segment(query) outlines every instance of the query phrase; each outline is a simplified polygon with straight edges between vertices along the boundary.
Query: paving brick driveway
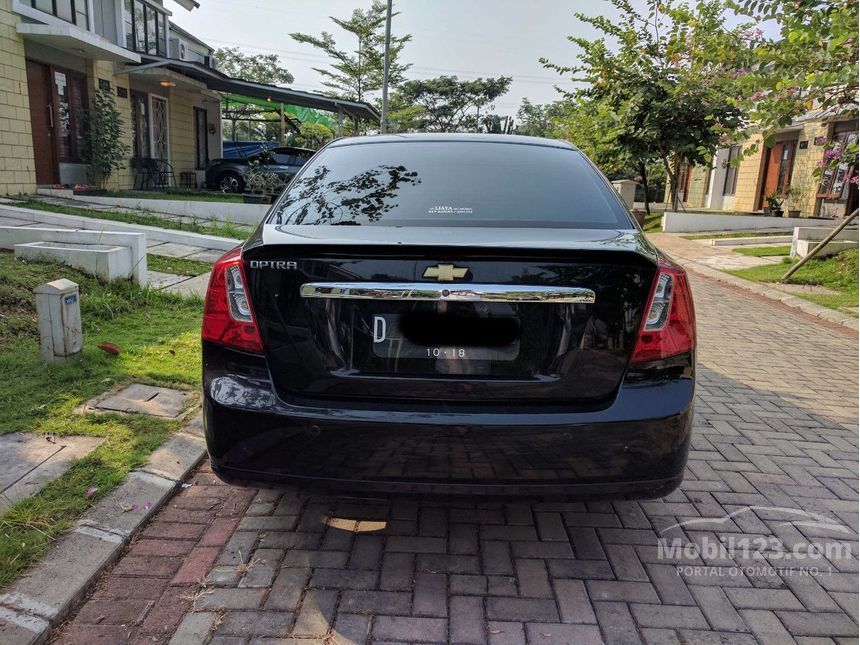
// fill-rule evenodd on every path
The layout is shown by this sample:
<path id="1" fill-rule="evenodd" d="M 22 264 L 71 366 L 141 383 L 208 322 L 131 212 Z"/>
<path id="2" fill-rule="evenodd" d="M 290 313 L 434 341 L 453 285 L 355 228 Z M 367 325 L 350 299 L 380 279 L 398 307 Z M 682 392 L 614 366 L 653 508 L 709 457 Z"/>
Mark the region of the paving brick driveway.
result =
<path id="1" fill-rule="evenodd" d="M 608 503 L 556 503 L 513 500 L 477 504 L 399 498 L 375 503 L 288 492 L 240 490 L 219 484 L 205 465 L 186 488 L 159 513 L 57 639 L 62 643 L 209 643 L 221 645 L 286 642 L 635 643 L 720 642 L 815 643 L 854 642 L 857 635 L 857 343 L 848 330 L 825 325 L 770 302 L 693 277 L 700 332 L 698 412 L 687 477 L 680 491 L 659 501 Z M 814 559 L 776 560 L 774 548 L 804 549 L 812 544 Z M 698 547 L 690 552 L 658 552 L 658 536 Z M 753 552 L 762 545 L 770 549 L 771 565 Z M 669 529 L 681 521 L 711 519 Z M 774 506 L 808 512 L 790 514 Z M 847 558 L 840 543 L 852 545 Z M 740 548 L 751 538 L 753 551 Z"/>

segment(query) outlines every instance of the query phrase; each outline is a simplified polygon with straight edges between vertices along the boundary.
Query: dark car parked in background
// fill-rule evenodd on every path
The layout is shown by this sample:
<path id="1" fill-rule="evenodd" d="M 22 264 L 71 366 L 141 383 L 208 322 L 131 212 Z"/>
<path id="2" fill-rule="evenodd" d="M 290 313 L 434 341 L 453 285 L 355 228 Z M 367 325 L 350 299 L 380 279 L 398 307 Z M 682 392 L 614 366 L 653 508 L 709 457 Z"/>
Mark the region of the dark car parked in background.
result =
<path id="1" fill-rule="evenodd" d="M 205 432 L 213 471 L 228 482 L 312 483 L 351 491 L 457 493 L 557 493 L 604 497 L 659 497 L 680 485 L 687 459 L 693 415 L 696 334 L 692 297 L 685 271 L 662 254 L 647 239 L 606 179 L 580 151 L 566 142 L 513 136 L 427 134 L 347 138 L 330 143 L 301 170 L 251 238 L 215 263 L 208 289 L 202 328 Z"/>
<path id="2" fill-rule="evenodd" d="M 243 193 L 247 184 L 246 176 L 252 164 L 259 164 L 260 170 L 274 173 L 286 184 L 316 151 L 295 147 L 278 147 L 261 151 L 246 158 L 224 158 L 211 161 L 206 170 L 206 187 L 228 193 Z"/>

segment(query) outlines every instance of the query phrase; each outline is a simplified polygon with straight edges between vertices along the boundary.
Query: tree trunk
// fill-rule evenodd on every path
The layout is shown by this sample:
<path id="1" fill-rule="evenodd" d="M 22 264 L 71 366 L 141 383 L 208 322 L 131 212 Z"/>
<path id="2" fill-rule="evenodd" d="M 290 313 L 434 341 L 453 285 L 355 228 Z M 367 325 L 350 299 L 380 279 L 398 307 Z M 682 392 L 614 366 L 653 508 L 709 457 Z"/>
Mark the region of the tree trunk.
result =
<path id="1" fill-rule="evenodd" d="M 677 178 L 669 162 L 667 154 L 661 156 L 670 186 L 670 206 L 672 211 L 676 211 L 677 187 Z"/>
<path id="2" fill-rule="evenodd" d="M 649 190 L 648 177 L 647 173 L 646 164 L 640 162 L 639 167 L 640 175 L 642 179 L 642 184 L 645 192 L 644 201 L 645 210 L 647 219 L 651 214 L 649 196 Z"/>

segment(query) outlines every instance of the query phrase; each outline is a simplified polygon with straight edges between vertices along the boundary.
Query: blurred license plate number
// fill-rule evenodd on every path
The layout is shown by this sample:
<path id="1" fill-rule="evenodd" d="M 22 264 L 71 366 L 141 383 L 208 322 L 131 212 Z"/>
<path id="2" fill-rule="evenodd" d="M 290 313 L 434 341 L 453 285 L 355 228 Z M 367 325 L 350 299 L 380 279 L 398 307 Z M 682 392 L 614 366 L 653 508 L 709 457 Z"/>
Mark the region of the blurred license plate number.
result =
<path id="1" fill-rule="evenodd" d="M 395 314 L 378 314 L 371 317 L 372 351 L 375 356 L 383 358 L 451 360 L 486 361 L 511 361 L 517 357 L 519 350 L 519 340 L 502 347 L 460 346 L 426 345 L 417 344 L 403 337 L 399 322 L 400 316 Z"/>

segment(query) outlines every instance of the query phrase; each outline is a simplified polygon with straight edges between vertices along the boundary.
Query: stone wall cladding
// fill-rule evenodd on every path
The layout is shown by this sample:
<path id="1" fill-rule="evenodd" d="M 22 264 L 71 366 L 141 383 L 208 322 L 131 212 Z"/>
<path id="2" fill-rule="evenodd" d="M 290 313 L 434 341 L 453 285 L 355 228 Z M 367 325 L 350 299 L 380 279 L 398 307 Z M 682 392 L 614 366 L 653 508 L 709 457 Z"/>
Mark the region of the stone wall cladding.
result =
<path id="1" fill-rule="evenodd" d="M 11 11 L 11 0 L 0 0 L 0 194 L 5 195 L 35 192 L 35 169 L 23 38 L 16 31 L 15 26 L 21 19 Z"/>

